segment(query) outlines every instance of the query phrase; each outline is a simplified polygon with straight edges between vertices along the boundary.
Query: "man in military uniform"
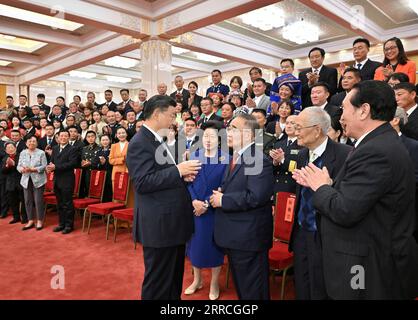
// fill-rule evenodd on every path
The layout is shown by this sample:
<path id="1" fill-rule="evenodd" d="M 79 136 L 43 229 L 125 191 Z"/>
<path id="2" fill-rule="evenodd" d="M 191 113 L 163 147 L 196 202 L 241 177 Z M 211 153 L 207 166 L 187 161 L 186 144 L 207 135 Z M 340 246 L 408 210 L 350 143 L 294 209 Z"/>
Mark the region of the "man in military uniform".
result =
<path id="1" fill-rule="evenodd" d="M 95 158 L 100 148 L 96 143 L 96 135 L 95 131 L 88 131 L 86 135 L 86 140 L 88 143 L 88 145 L 84 147 L 82 151 L 81 162 L 81 166 L 83 171 L 80 189 L 80 197 L 88 196 L 89 190 L 90 178 L 92 167 L 92 162 Z"/>
<path id="2" fill-rule="evenodd" d="M 296 193 L 296 183 L 292 177 L 292 173 L 296 168 L 296 162 L 299 151 L 302 147 L 297 144 L 297 138 L 295 134 L 294 121 L 297 115 L 287 117 L 285 130 L 287 136 L 285 139 L 277 140 L 273 148 L 270 152 L 270 156 L 272 157 L 273 161 L 275 177 L 275 183 L 274 192 L 287 192 Z"/>
<path id="3" fill-rule="evenodd" d="M 266 133 L 265 127 L 267 120 L 266 111 L 263 109 L 253 109 L 252 113 L 251 114 L 257 121 L 259 125 L 261 130 L 258 133 L 255 140 L 256 146 L 261 147 L 263 148 L 263 152 L 268 156 L 269 156 L 270 152 L 273 148 L 275 141 L 276 143 L 276 138 L 271 134 L 267 132 Z"/>

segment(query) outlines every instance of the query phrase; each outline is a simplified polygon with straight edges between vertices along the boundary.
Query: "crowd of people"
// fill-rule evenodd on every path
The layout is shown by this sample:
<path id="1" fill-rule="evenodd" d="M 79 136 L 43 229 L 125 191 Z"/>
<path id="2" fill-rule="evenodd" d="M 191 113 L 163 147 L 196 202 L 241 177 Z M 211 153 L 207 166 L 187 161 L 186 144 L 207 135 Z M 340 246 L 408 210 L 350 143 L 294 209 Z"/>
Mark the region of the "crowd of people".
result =
<path id="1" fill-rule="evenodd" d="M 132 101 L 128 89 L 119 90 L 122 102 L 115 104 L 112 90 L 105 90 L 105 103 L 97 104 L 94 93 L 89 92 L 85 103 L 76 95 L 67 107 L 65 97 L 57 97 L 54 106 L 45 105 L 45 95 L 37 94 L 37 104 L 29 107 L 26 95 L 20 95 L 17 107 L 12 96 L 8 96 L 6 105 L 0 107 L 0 219 L 12 212 L 11 224 L 23 223 L 23 230 L 43 230 L 45 208 L 43 200 L 47 172 L 53 174 L 60 223 L 52 231 L 67 234 L 74 230 L 74 210 L 72 199 L 75 180 L 74 168 L 82 168 L 79 198 L 88 196 L 91 169 L 107 171 L 103 201 L 111 201 L 115 172 L 129 172 L 136 196 L 133 235 L 143 245 L 145 270 L 142 299 L 180 299 L 185 255 L 189 257 L 193 266 L 194 281 L 183 293 L 190 295 L 203 287 L 201 268 L 212 268 L 209 299 L 219 299 L 219 274 L 227 254 L 239 299 L 269 299 L 269 250 L 272 245 L 273 216 L 272 207 L 276 192 L 289 192 L 297 195 L 290 249 L 294 254 L 296 299 L 411 298 L 417 291 L 411 269 L 418 253 L 413 235 L 417 216 L 416 194 L 418 179 L 418 125 L 416 64 L 408 59 L 400 39 L 392 38 L 384 42 L 384 63 L 369 60 L 370 42 L 361 37 L 353 42 L 354 65 L 342 65 L 337 69 L 324 65 L 325 51 L 317 46 L 307 54 L 312 67 L 294 77 L 295 65 L 291 58 L 281 60 L 280 74 L 271 85 L 264 79 L 261 68 L 253 67 L 249 72 L 251 82 L 245 86 L 239 76 L 232 77 L 229 86 L 223 83 L 221 70 L 212 70 L 212 84 L 203 96 L 197 95 L 199 84 L 191 80 L 186 90 L 182 76 L 174 77 L 175 91 L 168 96 L 166 83 L 158 84 L 157 95 L 147 100 L 147 90 L 141 89 L 137 101 Z M 366 288 L 361 290 L 350 289 L 351 265 L 367 265 Z M 252 166 L 249 162 L 259 164 L 257 174 L 248 173 Z"/>

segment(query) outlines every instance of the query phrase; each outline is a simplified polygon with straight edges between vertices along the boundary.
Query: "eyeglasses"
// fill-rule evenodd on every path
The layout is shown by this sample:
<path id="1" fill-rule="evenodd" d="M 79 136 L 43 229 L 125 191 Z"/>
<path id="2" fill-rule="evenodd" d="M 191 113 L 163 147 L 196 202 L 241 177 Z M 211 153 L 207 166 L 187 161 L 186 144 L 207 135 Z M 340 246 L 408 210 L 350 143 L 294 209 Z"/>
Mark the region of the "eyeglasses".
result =
<path id="1" fill-rule="evenodd" d="M 390 46 L 392 47 L 384 48 L 384 52 L 388 52 L 392 50 L 398 49 L 398 47 L 396 46 Z"/>
<path id="2" fill-rule="evenodd" d="M 318 125 L 319 124 L 316 124 L 314 125 L 303 127 L 295 125 L 295 127 L 294 125 L 295 131 L 301 131 L 303 129 L 312 128 Z"/>

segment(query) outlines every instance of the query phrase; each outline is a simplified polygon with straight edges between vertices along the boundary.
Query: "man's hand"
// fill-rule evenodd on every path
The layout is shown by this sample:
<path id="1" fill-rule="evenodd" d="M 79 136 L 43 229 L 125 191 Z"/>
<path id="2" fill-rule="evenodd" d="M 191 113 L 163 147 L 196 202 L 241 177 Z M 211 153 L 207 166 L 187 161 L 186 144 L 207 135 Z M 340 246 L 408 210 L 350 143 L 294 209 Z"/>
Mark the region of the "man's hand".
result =
<path id="1" fill-rule="evenodd" d="M 313 85 L 318 82 L 319 78 L 319 75 L 318 75 L 314 73 L 311 72 L 307 74 L 308 81 L 308 85 L 312 86 Z"/>
<path id="2" fill-rule="evenodd" d="M 273 160 L 273 165 L 276 166 L 277 166 L 282 163 L 283 160 L 285 155 L 283 150 L 280 148 L 278 149 L 274 149 L 270 150 L 269 154 Z"/>
<path id="3" fill-rule="evenodd" d="M 212 207 L 216 208 L 221 207 L 223 194 L 221 191 L 221 188 L 218 188 L 218 192 L 217 190 L 214 190 L 212 195 L 210 198 L 210 203 Z"/>
<path id="4" fill-rule="evenodd" d="M 55 166 L 52 162 L 46 166 L 46 169 L 48 173 L 49 173 L 55 170 Z"/>
<path id="5" fill-rule="evenodd" d="M 299 179 L 302 184 L 303 185 L 311 188 L 314 192 L 322 186 L 325 185 L 332 185 L 332 180 L 326 167 L 324 167 L 321 169 L 317 167 L 312 163 L 300 170 L 294 170 L 299 172 L 296 174 L 299 175 Z M 295 181 L 299 183 L 298 180 Z"/>
<path id="6" fill-rule="evenodd" d="M 181 163 L 177 165 L 177 167 L 180 173 L 181 177 L 186 177 L 190 175 L 192 175 L 196 176 L 200 169 L 201 169 L 201 165 L 200 161 L 196 160 L 189 160 L 191 161 L 186 161 Z"/>
<path id="7" fill-rule="evenodd" d="M 256 106 L 256 104 L 254 100 L 250 97 L 249 96 L 246 100 L 246 103 L 247 107 L 251 108 L 255 108 Z"/>
<path id="8" fill-rule="evenodd" d="M 198 200 L 194 200 L 192 203 L 192 204 L 194 208 L 194 212 L 195 216 L 200 216 L 206 212 L 207 211 L 207 207 L 205 206 L 205 202 Z"/>
<path id="9" fill-rule="evenodd" d="M 283 133 L 282 129 L 278 120 L 275 125 L 275 134 L 277 138 Z"/>

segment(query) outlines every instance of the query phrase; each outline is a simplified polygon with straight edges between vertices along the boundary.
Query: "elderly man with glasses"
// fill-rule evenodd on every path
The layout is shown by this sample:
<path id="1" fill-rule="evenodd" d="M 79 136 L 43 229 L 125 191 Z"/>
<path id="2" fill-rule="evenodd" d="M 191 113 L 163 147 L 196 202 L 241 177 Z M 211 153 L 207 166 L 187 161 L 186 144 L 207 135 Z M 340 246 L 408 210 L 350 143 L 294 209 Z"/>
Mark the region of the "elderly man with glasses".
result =
<path id="1" fill-rule="evenodd" d="M 320 222 L 312 201 L 313 193 L 311 189 L 298 185 L 296 190 L 297 202 L 294 221 L 289 250 L 293 250 L 294 254 L 294 263 L 296 294 L 296 298 L 302 300 L 319 300 L 328 298 L 324 282 L 322 262 L 322 249 L 320 233 Z M 327 137 L 327 133 L 331 123 L 330 117 L 327 112 L 320 108 L 316 107 L 310 107 L 303 110 L 295 119 L 295 133 L 299 145 L 305 147 L 299 152 L 297 162 L 297 168 L 304 167 L 310 163 L 314 164 L 318 167 L 328 171 L 331 179 L 334 179 L 343 165 L 351 149 L 349 146 L 337 143 Z M 333 183 L 330 179 L 329 184 Z"/>

